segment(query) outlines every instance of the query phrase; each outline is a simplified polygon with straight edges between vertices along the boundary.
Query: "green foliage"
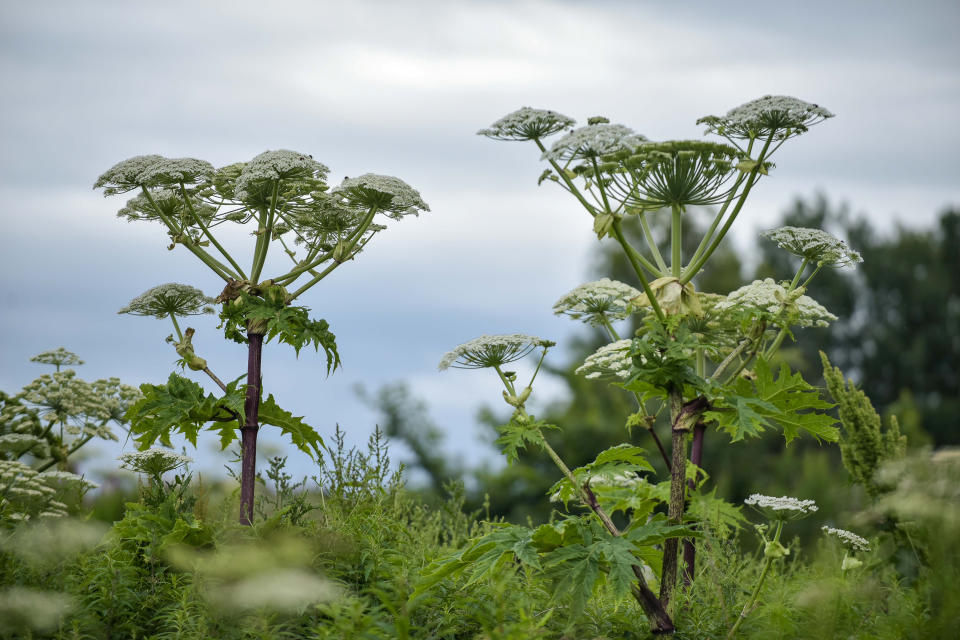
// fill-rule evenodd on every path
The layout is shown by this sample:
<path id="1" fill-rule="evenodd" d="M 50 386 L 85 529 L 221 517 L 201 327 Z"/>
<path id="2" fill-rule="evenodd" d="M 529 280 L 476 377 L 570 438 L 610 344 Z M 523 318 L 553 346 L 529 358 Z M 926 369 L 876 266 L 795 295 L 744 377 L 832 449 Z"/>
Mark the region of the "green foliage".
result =
<path id="1" fill-rule="evenodd" d="M 843 463 L 854 482 L 863 486 L 872 498 L 876 498 L 881 490 L 874 478 L 881 464 L 904 457 L 907 443 L 906 436 L 901 435 L 896 417 L 891 417 L 889 424 L 885 429 L 881 418 L 864 392 L 856 388 L 852 380 L 845 380 L 839 368 L 832 366 L 825 353 L 820 352 L 824 377 L 828 390 L 838 406 L 839 417 L 844 429 L 844 436 L 840 442 Z"/>
<path id="2" fill-rule="evenodd" d="M 530 445 L 539 446 L 544 442 L 542 429 L 558 429 L 558 427 L 531 418 L 519 421 L 515 415 L 507 424 L 498 427 L 499 437 L 495 442 L 500 448 L 508 463 L 516 462 L 519 458 L 519 453 Z"/>
<path id="3" fill-rule="evenodd" d="M 720 390 L 720 395 L 715 401 L 714 409 L 704 414 L 705 419 L 716 420 L 719 428 L 729 433 L 733 441 L 741 440 L 746 436 L 758 436 L 764 429 L 778 426 L 782 429 L 785 440 L 788 444 L 803 430 L 818 439 L 833 442 L 839 440 L 838 430 L 833 426 L 836 422 L 832 417 L 819 411 L 834 406 L 820 398 L 819 390 L 806 382 L 799 372 L 791 373 L 789 366 L 783 363 L 776 378 L 767 360 L 760 358 L 756 362 L 752 376 L 741 376 L 730 385 Z"/>
<path id="4" fill-rule="evenodd" d="M 206 394 L 200 384 L 171 372 L 166 385 L 142 384 L 140 387 L 143 397 L 129 408 L 125 417 L 131 424 L 131 430 L 140 449 L 145 450 L 158 440 L 171 447 L 170 438 L 171 433 L 182 433 L 192 445 L 196 446 L 198 433 L 208 423 L 212 423 L 206 430 L 219 431 L 222 450 L 236 438 L 236 431 L 242 422 L 245 386 L 239 387 L 240 378 L 228 384 L 226 394 L 218 397 L 213 394 Z"/>
<path id="5" fill-rule="evenodd" d="M 279 427 L 284 435 L 288 435 L 295 446 L 313 459 L 319 460 L 325 447 L 321 436 L 312 427 L 303 422 L 302 417 L 297 417 L 277 405 L 271 393 L 266 400 L 260 403 L 259 412 L 260 423 Z"/>
<path id="6" fill-rule="evenodd" d="M 293 346 L 298 356 L 303 346 L 312 345 L 316 351 L 323 348 L 327 363 L 328 374 L 341 365 L 334 334 L 329 331 L 329 323 L 325 320 L 312 320 L 309 316 L 309 308 L 301 306 L 289 306 L 282 294 L 264 297 L 254 296 L 242 290 L 237 292 L 238 297 L 223 304 L 220 316 L 225 337 L 239 343 L 244 344 L 248 342 L 247 335 L 248 326 L 252 324 L 261 326 L 267 343 L 275 338 L 280 342 Z"/>

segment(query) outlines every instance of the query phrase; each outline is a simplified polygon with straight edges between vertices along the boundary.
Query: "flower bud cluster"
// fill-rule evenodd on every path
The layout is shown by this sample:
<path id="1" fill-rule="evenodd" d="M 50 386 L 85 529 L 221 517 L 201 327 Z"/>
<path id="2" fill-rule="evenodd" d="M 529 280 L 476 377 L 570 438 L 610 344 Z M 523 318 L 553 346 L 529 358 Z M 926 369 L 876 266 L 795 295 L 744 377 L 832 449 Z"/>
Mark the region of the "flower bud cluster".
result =
<path id="1" fill-rule="evenodd" d="M 205 295 L 201 290 L 188 285 L 176 283 L 166 283 L 149 289 L 133 299 L 125 306 L 118 310 L 117 314 L 127 314 L 143 316 L 153 316 L 160 319 L 170 316 L 180 316 L 209 314 L 214 313 L 214 299 Z"/>
<path id="2" fill-rule="evenodd" d="M 544 138 L 574 126 L 575 120 L 557 112 L 526 107 L 510 113 L 493 123 L 489 128 L 482 129 L 476 133 L 496 140 L 513 141 L 523 141 Z"/>
<path id="3" fill-rule="evenodd" d="M 585 359 L 583 364 L 575 370 L 576 375 L 581 375 L 588 379 L 599 379 L 611 381 L 623 381 L 629 378 L 633 363 L 631 355 L 632 339 L 623 339 L 603 346 Z"/>
<path id="4" fill-rule="evenodd" d="M 842 241 L 823 230 L 811 228 L 785 226 L 763 232 L 761 235 L 773 241 L 780 247 L 793 254 L 815 263 L 834 266 L 854 265 L 863 261 L 862 257 L 858 252 L 851 249 Z"/>
<path id="5" fill-rule="evenodd" d="M 631 300 L 641 295 L 640 291 L 625 283 L 606 278 L 600 280 L 586 283 L 578 286 L 560 298 L 553 306 L 553 310 L 556 315 L 563 315 L 596 326 L 606 322 L 626 319 L 632 312 Z"/>
<path id="6" fill-rule="evenodd" d="M 339 186 L 332 190 L 332 195 L 343 195 L 351 204 L 368 209 L 375 207 L 392 218 L 398 219 L 406 215 L 418 215 L 420 211 L 430 211 L 429 206 L 423 201 L 419 192 L 397 177 L 367 173 L 356 178 L 346 178 Z"/>
<path id="7" fill-rule="evenodd" d="M 804 500 L 786 496 L 774 497 L 757 494 L 753 494 L 746 499 L 744 503 L 755 508 L 769 517 L 777 520 L 796 519 L 816 512 L 818 508 L 814 500 Z"/>
<path id="8" fill-rule="evenodd" d="M 121 461 L 120 467 L 157 478 L 164 473 L 177 469 L 193 462 L 192 458 L 177 453 L 172 450 L 154 447 L 143 451 L 124 453 L 117 459 Z"/>
<path id="9" fill-rule="evenodd" d="M 797 288 L 792 291 L 770 278 L 763 280 L 757 280 L 730 293 L 725 300 L 716 304 L 715 309 L 719 311 L 742 310 L 752 315 L 759 315 L 771 321 L 803 327 L 826 327 L 831 322 L 837 320 L 837 316 L 831 313 L 812 298 L 803 294 L 803 288 Z"/>
<path id="10" fill-rule="evenodd" d="M 530 335 L 524 334 L 502 334 L 498 335 L 483 335 L 460 345 L 445 354 L 438 365 L 439 370 L 443 371 L 451 367 L 455 368 L 472 369 L 495 367 L 521 359 L 537 348 L 547 348 L 554 346 L 554 342 Z"/>
<path id="11" fill-rule="evenodd" d="M 859 551 L 870 551 L 869 541 L 862 537 L 852 532 L 843 529 L 835 528 L 824 525 L 820 529 L 826 534 L 835 537 L 843 544 Z"/>

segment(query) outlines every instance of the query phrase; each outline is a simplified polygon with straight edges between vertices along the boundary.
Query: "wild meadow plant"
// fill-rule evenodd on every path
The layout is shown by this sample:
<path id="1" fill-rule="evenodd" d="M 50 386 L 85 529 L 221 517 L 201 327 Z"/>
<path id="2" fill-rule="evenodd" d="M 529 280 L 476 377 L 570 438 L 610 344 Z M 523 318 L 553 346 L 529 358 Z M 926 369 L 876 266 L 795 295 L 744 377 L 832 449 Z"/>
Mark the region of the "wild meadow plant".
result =
<path id="1" fill-rule="evenodd" d="M 439 368 L 492 368 L 504 386 L 503 398 L 513 411 L 498 440 L 509 463 L 529 447 L 542 449 L 554 461 L 562 476 L 550 491 L 554 500 L 582 505 L 586 511 L 558 515 L 556 521 L 533 528 L 505 524 L 478 538 L 453 557 L 434 563 L 424 588 L 458 572 L 480 577 L 513 562 L 553 578 L 557 592 L 567 594 L 579 611 L 602 586 L 619 597 L 633 596 L 657 634 L 674 632 L 672 603 L 681 566 L 686 585 L 695 579 L 696 539 L 711 519 L 704 514 L 722 512 L 742 521 L 738 510 L 700 489 L 708 475 L 700 467 L 706 431 L 725 435 L 731 443 L 779 428 L 787 443 L 804 433 L 823 441 L 838 441 L 835 419 L 823 412 L 834 406 L 786 363 L 774 364 L 778 350 L 797 327 L 825 326 L 837 318 L 805 292 L 822 268 L 857 264 L 861 256 L 835 237 L 818 229 L 780 227 L 763 235 L 797 257 L 797 270 L 787 281 L 757 280 L 727 294 L 697 291 L 693 283 L 730 230 L 758 182 L 773 172 L 772 158 L 782 145 L 834 114 L 819 106 L 786 96 L 766 96 L 717 115 L 697 120 L 716 139 L 655 141 L 600 116 L 575 129 L 573 119 L 557 112 L 523 107 L 478 132 L 495 140 L 533 142 L 547 165 L 537 183 L 552 182 L 570 194 L 587 212 L 598 240 L 608 238 L 622 249 L 642 289 L 606 279 L 578 286 L 555 303 L 555 312 L 603 329 L 611 342 L 586 359 L 577 374 L 620 387 L 635 397 L 636 412 L 623 418 L 628 429 L 645 429 L 670 474 L 669 481 L 655 484 L 647 478 L 654 471 L 643 448 L 628 442 L 601 452 L 591 464 L 571 470 L 550 446 L 547 433 L 563 427 L 544 423 L 526 411 L 534 382 L 554 341 L 524 334 L 486 335 L 463 344 L 443 356 Z M 687 219 L 694 208 L 717 207 L 694 252 L 684 255 L 684 234 L 695 228 Z M 532 375 L 525 381 L 506 366 L 529 355 L 537 359 Z M 646 246 L 636 247 L 624 233 L 623 220 L 638 219 Z M 668 251 L 661 251 L 651 227 L 665 217 L 670 229 Z M 669 451 L 653 426 L 662 412 L 669 416 Z M 641 326 L 633 335 L 622 335 L 615 326 L 632 316 Z M 781 517 L 766 547 L 780 554 Z M 753 606 L 762 577 L 747 607 Z"/>
<path id="2" fill-rule="evenodd" d="M 261 424 L 279 426 L 297 447 L 316 460 L 323 449 L 322 437 L 311 427 L 279 406 L 271 393 L 264 401 L 261 374 L 262 344 L 274 339 L 292 346 L 298 354 L 307 344 L 325 351 L 328 375 L 341 364 L 334 336 L 325 320 L 312 320 L 306 307 L 293 304 L 307 291 L 344 263 L 354 259 L 384 226 L 373 222 L 378 214 L 396 220 L 430 210 L 417 191 L 396 177 L 370 174 L 345 179 L 332 189 L 328 183 L 329 168 L 309 155 L 287 150 L 275 150 L 217 169 L 204 160 L 146 155 L 123 160 L 102 174 L 94 185 L 108 195 L 136 193 L 117 214 L 124 219 L 159 223 L 169 238 L 168 250 L 181 246 L 224 281 L 224 288 L 213 301 L 188 285 L 172 284 L 157 286 L 136 298 L 120 312 L 171 318 L 176 334 L 170 337 L 185 367 L 207 373 L 223 394 L 206 394 L 198 384 L 173 372 L 164 385 L 142 384 L 143 399 L 130 408 L 131 429 L 143 450 L 158 440 L 168 444 L 170 433 L 181 432 L 193 445 L 201 428 L 218 431 L 223 449 L 241 433 L 240 522 L 250 524 L 253 520 L 257 434 Z M 225 337 L 247 346 L 247 372 L 225 384 L 195 351 L 192 328 L 181 329 L 176 318 L 203 312 L 214 302 L 220 305 L 220 318 Z M 228 250 L 227 229 L 235 225 L 251 231 L 255 239 L 243 269 L 237 250 Z M 271 246 L 292 264 L 266 276 Z"/>

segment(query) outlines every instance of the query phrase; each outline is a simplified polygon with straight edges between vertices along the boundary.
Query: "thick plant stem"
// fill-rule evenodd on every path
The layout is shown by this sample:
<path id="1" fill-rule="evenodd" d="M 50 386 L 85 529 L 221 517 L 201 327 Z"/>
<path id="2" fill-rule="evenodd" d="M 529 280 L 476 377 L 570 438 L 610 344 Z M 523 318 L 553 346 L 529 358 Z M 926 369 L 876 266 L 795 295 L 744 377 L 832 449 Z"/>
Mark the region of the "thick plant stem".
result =
<path id="1" fill-rule="evenodd" d="M 686 441 L 688 433 L 700 416 L 707 408 L 708 404 L 705 398 L 699 397 L 684 404 L 681 389 L 673 388 L 669 394 L 672 430 L 672 450 L 670 500 L 668 512 L 668 522 L 672 525 L 682 524 L 685 507 L 686 472 Z M 679 558 L 679 539 L 670 537 L 664 543 L 664 552 L 661 579 L 660 603 L 667 608 L 676 583 Z"/>
<path id="2" fill-rule="evenodd" d="M 261 362 L 263 339 L 263 334 L 253 332 L 248 329 L 248 358 L 246 394 L 244 406 L 244 422 L 241 428 L 242 444 L 240 513 L 239 522 L 248 526 L 252 524 L 255 486 L 256 462 L 256 447 L 261 386 Z"/>
<path id="3" fill-rule="evenodd" d="M 683 575 L 684 585 L 688 586 L 692 583 L 695 573 L 695 562 L 696 548 L 693 539 L 685 539 L 683 543 L 684 566 Z M 706 426 L 702 421 L 698 421 L 694 427 L 690 460 L 693 465 L 700 467 L 702 462 L 703 442 Z M 697 478 L 691 478 L 687 480 L 687 487 L 691 492 L 695 490 Z"/>

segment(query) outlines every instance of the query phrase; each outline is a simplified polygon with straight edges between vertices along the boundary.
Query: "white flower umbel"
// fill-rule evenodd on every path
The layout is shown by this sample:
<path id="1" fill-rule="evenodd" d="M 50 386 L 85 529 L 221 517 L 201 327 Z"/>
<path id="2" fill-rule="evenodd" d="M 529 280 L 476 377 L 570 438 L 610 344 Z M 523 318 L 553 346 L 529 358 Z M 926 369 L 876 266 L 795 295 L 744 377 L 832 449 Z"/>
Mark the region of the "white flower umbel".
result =
<path id="1" fill-rule="evenodd" d="M 768 238 L 782 248 L 795 255 L 817 264 L 836 266 L 854 265 L 863 261 L 861 255 L 847 246 L 843 241 L 820 229 L 787 226 L 762 232 L 761 236 Z"/>
<path id="2" fill-rule="evenodd" d="M 429 206 L 423 201 L 419 192 L 397 177 L 367 173 L 356 178 L 347 178 L 331 193 L 344 196 L 353 205 L 369 209 L 373 207 L 392 218 L 397 219 L 405 215 L 417 215 L 421 211 L 430 211 Z"/>
<path id="3" fill-rule="evenodd" d="M 164 156 L 154 154 L 131 157 L 116 164 L 101 175 L 94 184 L 94 188 L 104 188 L 104 195 L 108 196 L 133 190 L 139 188 L 142 184 L 140 177 L 142 173 L 160 162 L 167 160 Z"/>
<path id="4" fill-rule="evenodd" d="M 439 370 L 443 371 L 449 368 L 475 369 L 495 367 L 521 359 L 539 347 L 549 347 L 556 343 L 535 336 L 524 334 L 502 334 L 498 335 L 484 335 L 462 344 L 445 354 L 438 365 Z"/>
<path id="5" fill-rule="evenodd" d="M 172 159 L 162 158 L 144 169 L 137 177 L 138 182 L 145 186 L 149 186 L 189 184 L 200 182 L 211 177 L 214 172 L 213 166 L 208 162 L 193 158 L 176 158 Z"/>
<path id="6" fill-rule="evenodd" d="M 118 459 L 122 462 L 120 467 L 150 476 L 157 477 L 165 473 L 180 468 L 194 461 L 191 457 L 179 454 L 169 449 L 151 448 L 146 450 L 122 454 Z"/>
<path id="7" fill-rule="evenodd" d="M 632 339 L 623 339 L 601 347 L 595 352 L 587 357 L 582 365 L 576 369 L 575 373 L 589 379 L 598 379 L 617 382 L 625 380 L 630 377 L 630 372 L 633 362 L 630 354 Z"/>
<path id="8" fill-rule="evenodd" d="M 630 301 L 641 295 L 640 291 L 629 285 L 619 281 L 604 278 L 600 280 L 580 285 L 563 296 L 553 306 L 553 310 L 556 315 L 563 315 L 595 326 L 629 317 L 632 310 Z"/>
<path id="9" fill-rule="evenodd" d="M 772 96 L 768 95 L 733 108 L 723 116 L 706 116 L 697 120 L 697 124 L 706 124 L 708 132 L 731 138 L 747 139 L 764 138 L 773 135 L 774 139 L 784 139 L 804 132 L 812 125 L 834 116 L 831 112 L 818 105 L 806 102 L 790 96 Z"/>
<path id="10" fill-rule="evenodd" d="M 245 200 L 251 197 L 255 191 L 276 180 L 289 179 L 316 178 L 321 180 L 325 178 L 329 172 L 328 167 L 314 160 L 310 155 L 288 150 L 277 150 L 261 153 L 245 164 L 235 182 L 234 193 L 238 199 Z"/>
<path id="11" fill-rule="evenodd" d="M 55 349 L 42 352 L 30 358 L 31 362 L 54 365 L 59 369 L 60 366 L 83 365 L 84 363 L 77 355 L 67 350 L 63 347 L 59 347 Z"/>
<path id="12" fill-rule="evenodd" d="M 752 494 L 743 503 L 753 507 L 771 519 L 782 520 L 797 519 L 816 512 L 818 508 L 813 500 L 804 500 L 786 496 L 774 497 L 757 494 Z"/>
<path id="13" fill-rule="evenodd" d="M 757 280 L 730 293 L 725 300 L 716 304 L 715 309 L 719 311 L 725 311 L 741 309 L 764 316 L 775 322 L 784 322 L 802 327 L 825 327 L 831 322 L 837 320 L 837 316 L 831 313 L 809 296 L 802 295 L 802 287 L 789 292 L 787 288 L 768 277 L 764 280 Z"/>
<path id="14" fill-rule="evenodd" d="M 575 120 L 557 112 L 526 107 L 510 113 L 493 123 L 489 128 L 482 129 L 476 133 L 496 140 L 515 141 L 523 141 L 544 138 L 574 126 Z"/>
<path id="15" fill-rule="evenodd" d="M 633 150 L 648 139 L 644 136 L 636 133 L 626 126 L 615 124 L 599 123 L 581 127 L 570 132 L 555 142 L 550 149 L 542 154 L 542 159 L 553 160 L 559 162 L 596 158 L 600 156 L 626 150 Z"/>
<path id="16" fill-rule="evenodd" d="M 213 304 L 216 300 L 207 296 L 200 290 L 185 284 L 173 283 L 168 283 L 151 288 L 130 301 L 127 305 L 118 310 L 117 314 L 127 314 L 143 316 L 153 316 L 161 319 L 171 315 L 180 316 L 208 314 L 214 312 Z"/>
<path id="17" fill-rule="evenodd" d="M 852 532 L 843 529 L 835 528 L 824 525 L 820 529 L 827 535 L 835 537 L 844 545 L 858 551 L 870 551 L 869 541 L 862 537 Z"/>

